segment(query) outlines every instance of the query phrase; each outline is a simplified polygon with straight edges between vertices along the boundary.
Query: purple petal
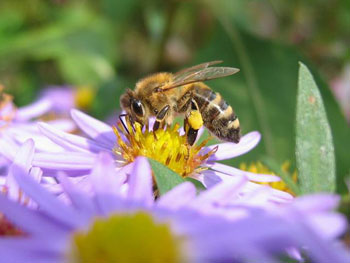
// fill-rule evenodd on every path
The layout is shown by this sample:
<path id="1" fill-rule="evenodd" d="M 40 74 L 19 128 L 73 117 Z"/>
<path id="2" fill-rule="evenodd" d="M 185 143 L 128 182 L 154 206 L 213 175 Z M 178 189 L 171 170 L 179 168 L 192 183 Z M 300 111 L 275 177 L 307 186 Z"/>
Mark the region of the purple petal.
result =
<path id="1" fill-rule="evenodd" d="M 315 231 L 317 233 L 325 239 L 332 240 L 335 238 L 339 237 L 340 235 L 344 233 L 347 228 L 347 222 L 345 217 L 339 214 L 333 213 L 328 213 L 315 214 L 308 216 L 307 216 L 306 220 L 308 223 Z"/>
<path id="2" fill-rule="evenodd" d="M 338 205 L 340 200 L 339 196 L 331 194 L 312 194 L 314 195 L 302 196 L 295 199 L 293 203 L 293 207 L 304 213 L 311 213 L 323 211 L 328 211 L 337 208 Z"/>
<path id="3" fill-rule="evenodd" d="M 41 213 L 33 211 L 15 202 L 10 201 L 4 196 L 0 194 L 0 210 L 6 217 L 9 221 L 13 223 L 17 226 L 22 230 L 30 234 L 47 235 L 48 233 L 55 234 L 59 233 L 61 231 L 60 228 L 63 225 L 58 224 L 54 221 L 48 220 L 49 219 L 41 214 Z"/>
<path id="4" fill-rule="evenodd" d="M 17 167 L 13 167 L 13 174 L 18 184 L 24 192 L 34 200 L 40 206 L 42 210 L 45 210 L 47 214 L 66 225 L 75 228 L 81 225 L 82 221 L 81 216 L 72 209 L 61 202 L 57 198 L 47 191 L 30 177 L 21 169 Z"/>
<path id="5" fill-rule="evenodd" d="M 341 247 L 336 247 L 334 243 L 327 241 L 322 238 L 315 232 L 310 228 L 305 223 L 301 218 L 303 218 L 302 215 L 298 215 L 298 213 L 294 214 L 298 223 L 294 228 L 292 233 L 290 229 L 290 235 L 294 234 L 296 242 L 297 242 L 306 250 L 307 254 L 312 259 L 312 262 L 325 263 L 330 263 L 328 262 L 337 263 L 350 262 L 350 256 L 348 252 Z"/>
<path id="6" fill-rule="evenodd" d="M 66 152 L 64 153 L 38 153 L 34 155 L 33 165 L 41 168 L 57 170 L 90 170 L 93 166 L 96 155 L 91 153 L 73 152 Z"/>
<path id="7" fill-rule="evenodd" d="M 24 121 L 41 116 L 50 110 L 52 106 L 52 104 L 49 100 L 45 99 L 41 99 L 41 100 L 27 106 L 19 108 L 16 114 L 16 120 L 20 121 Z"/>
<path id="8" fill-rule="evenodd" d="M 60 146 L 56 144 L 46 137 L 39 133 L 38 129 L 36 128 L 37 132 L 33 132 L 24 130 L 20 130 L 20 128 L 16 126 L 7 130 L 7 132 L 14 140 L 16 142 L 19 144 L 23 144 L 26 140 L 31 139 L 35 140 L 36 150 L 44 152 L 61 152 L 65 149 Z"/>
<path id="9" fill-rule="evenodd" d="M 116 209 L 117 201 L 117 197 L 120 192 L 120 187 L 122 183 L 122 180 L 119 180 L 116 170 L 114 161 L 110 155 L 105 153 L 100 153 L 97 157 L 94 167 L 89 177 L 94 190 L 96 195 L 95 196 L 96 199 L 101 212 L 106 215 Z"/>
<path id="10" fill-rule="evenodd" d="M 218 146 L 218 148 L 217 152 L 209 157 L 208 161 L 213 161 L 229 159 L 242 155 L 248 152 L 256 146 L 259 142 L 261 138 L 261 136 L 259 132 L 255 131 L 249 133 L 242 137 L 239 143 L 238 144 L 232 143 L 222 143 L 206 147 L 201 151 L 203 152 L 207 152 Z"/>
<path id="11" fill-rule="evenodd" d="M 206 188 L 210 188 L 217 184 L 218 183 L 222 181 L 221 177 L 218 175 L 216 174 L 219 173 L 214 171 L 208 170 L 206 170 L 200 173 L 203 175 L 203 183 Z"/>
<path id="12" fill-rule="evenodd" d="M 75 131 L 73 130 L 77 128 L 76 127 L 75 123 L 72 120 L 68 119 L 59 119 L 55 120 L 47 121 L 46 123 L 51 126 L 62 131 L 70 132 Z"/>
<path id="13" fill-rule="evenodd" d="M 71 115 L 73 119 L 83 132 L 84 132 L 89 136 L 95 140 L 100 142 L 104 144 L 107 148 L 112 149 L 114 146 L 116 141 L 116 137 L 111 127 L 103 122 L 100 121 L 82 112 L 75 109 L 71 110 Z"/>
<path id="14" fill-rule="evenodd" d="M 292 195 L 287 192 L 275 189 L 269 186 L 264 186 L 256 183 L 250 182 L 249 181 L 244 189 L 246 192 L 247 193 L 253 192 L 262 187 L 264 187 L 268 188 L 270 192 L 269 199 L 271 201 L 278 203 L 287 203 L 291 202 L 294 198 Z"/>
<path id="15" fill-rule="evenodd" d="M 202 209 L 214 204 L 221 205 L 225 205 L 231 201 L 237 198 L 238 194 L 241 190 L 243 186 L 248 182 L 247 178 L 244 177 L 240 178 L 231 178 L 231 181 L 226 180 L 217 184 L 211 188 L 205 191 L 201 192 L 199 196 L 191 203 L 191 207 L 198 208 L 198 207 Z"/>
<path id="16" fill-rule="evenodd" d="M 105 148 L 104 146 L 86 138 L 79 136 L 63 132 L 57 129 L 56 129 L 45 123 L 39 123 L 38 126 L 41 132 L 50 139 L 54 142 L 63 147 L 69 150 L 83 152 L 91 152 L 110 151 L 112 148 Z"/>
<path id="17" fill-rule="evenodd" d="M 22 145 L 17 153 L 13 162 L 13 165 L 16 165 L 26 171 L 29 171 L 29 169 L 31 166 L 34 154 L 34 141 L 30 139 L 29 139 Z"/>
<path id="18" fill-rule="evenodd" d="M 205 165 L 209 167 L 214 170 L 230 175 L 235 176 L 244 176 L 248 178 L 249 180 L 257 182 L 274 182 L 282 180 L 278 177 L 274 175 L 261 174 L 253 173 L 245 171 L 223 164 L 215 162 L 216 163 L 206 163 Z"/>
<path id="19" fill-rule="evenodd" d="M 109 154 L 105 153 L 100 153 L 97 157 L 97 159 L 94 165 L 94 168 L 92 172 L 90 177 L 91 179 L 91 183 L 94 187 L 96 193 L 104 192 L 103 193 L 119 194 L 119 189 L 122 183 L 123 183 L 123 179 L 119 178 L 119 176 L 116 171 L 115 164 L 113 158 Z"/>
<path id="20" fill-rule="evenodd" d="M 132 172 L 129 177 L 129 181 L 128 198 L 137 202 L 143 203 L 150 206 L 153 202 L 152 180 L 151 168 L 147 158 L 143 157 L 139 157 L 135 159 L 134 166 Z"/>
<path id="21" fill-rule="evenodd" d="M 185 182 L 175 187 L 157 200 L 157 206 L 172 210 L 176 210 L 181 207 L 186 205 L 196 197 L 196 189 L 193 184 L 189 182 Z"/>
<path id="22" fill-rule="evenodd" d="M 9 171 L 7 176 L 6 185 L 8 189 L 8 196 L 13 200 L 18 200 L 19 196 L 20 190 L 14 178 L 13 171 L 13 167 L 19 167 L 26 173 L 28 173 L 31 166 L 34 154 L 34 144 L 33 140 L 28 140 L 22 145 L 16 155 L 12 165 L 10 166 Z"/>
<path id="23" fill-rule="evenodd" d="M 268 200 L 269 202 L 284 203 L 289 202 L 293 200 L 293 196 L 289 193 L 272 188 L 271 187 L 251 182 L 247 182 L 240 192 L 244 194 L 244 198 L 248 198 L 246 202 L 254 204 L 254 202 L 248 202 L 249 199 L 253 200 L 254 196 L 260 195 L 261 201 L 256 203 L 262 205 L 263 200 Z M 204 182 L 207 188 L 214 187 L 218 183 L 222 181 L 226 181 L 230 182 L 233 177 L 229 175 L 214 171 L 204 171 Z M 264 196 L 264 198 L 261 197 Z"/>
<path id="24" fill-rule="evenodd" d="M 37 167 L 33 167 L 30 171 L 30 172 L 29 176 L 35 180 L 35 181 L 39 183 L 41 181 L 42 175 L 43 173 L 41 169 Z M 22 200 L 29 200 L 28 204 L 27 202 L 27 207 L 32 208 L 36 208 L 37 206 L 37 204 L 31 199 L 24 194 L 24 198 Z"/>
<path id="25" fill-rule="evenodd" d="M 8 160 L 12 161 L 15 157 L 16 153 L 19 149 L 19 146 L 13 141 L 11 137 L 7 136 L 6 134 L 2 134 L 2 135 L 0 138 L 0 154 L 5 158 Z"/>
<path id="26" fill-rule="evenodd" d="M 6 237 L 8 238 L 0 238 L 0 253 L 1 255 L 0 262 L 13 263 L 35 262 L 36 263 L 57 263 L 62 262 L 62 254 L 67 243 L 62 241 L 58 242 L 57 238 L 54 240 L 43 240 L 43 238 L 39 238 L 27 237 L 19 238 L 15 237 L 13 238 Z"/>
<path id="27" fill-rule="evenodd" d="M 78 186 L 73 184 L 72 183 L 65 175 L 61 173 L 61 174 L 58 175 L 58 179 L 65 192 L 66 193 L 67 193 L 72 203 L 77 209 L 83 213 L 88 217 L 90 217 L 95 214 L 96 210 L 94 205 L 91 199 L 86 193 L 82 192 Z"/>
<path id="28" fill-rule="evenodd" d="M 42 91 L 40 95 L 41 98 L 44 98 L 52 102 L 52 110 L 59 113 L 68 113 L 70 109 L 74 108 L 75 102 L 75 97 L 74 99 L 75 94 L 75 90 L 73 87 L 67 86 L 49 86 Z"/>

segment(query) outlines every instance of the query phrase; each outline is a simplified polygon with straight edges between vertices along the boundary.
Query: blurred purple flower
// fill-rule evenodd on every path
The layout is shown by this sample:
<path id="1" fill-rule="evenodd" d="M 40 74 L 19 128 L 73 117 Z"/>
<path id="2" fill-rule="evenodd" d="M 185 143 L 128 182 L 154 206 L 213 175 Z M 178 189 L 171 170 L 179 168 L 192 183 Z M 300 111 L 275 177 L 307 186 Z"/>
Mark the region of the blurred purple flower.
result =
<path id="1" fill-rule="evenodd" d="M 107 228 L 102 222 L 110 222 L 115 218 L 124 218 L 129 215 L 127 222 L 131 222 L 130 215 L 146 214 L 152 219 L 154 224 L 167 227 L 176 243 L 181 243 L 179 256 L 189 262 L 280 262 L 279 258 L 289 252 L 300 251 L 314 262 L 325 263 L 341 263 L 350 261 L 349 254 L 333 238 L 344 230 L 344 219 L 339 215 L 331 211 L 337 203 L 337 197 L 330 195 L 324 195 L 296 198 L 293 204 L 269 211 L 253 207 L 242 202 L 228 205 L 227 198 L 236 195 L 247 179 L 232 178 L 231 184 L 220 183 L 196 196 L 196 190 L 191 183 L 183 183 L 154 201 L 150 168 L 147 160 L 143 157 L 137 157 L 127 184 L 123 184 L 115 170 L 113 159 L 107 153 L 101 153 L 97 157 L 90 175 L 87 179 L 91 190 L 87 193 L 64 176 L 58 176 L 67 197 L 64 203 L 48 192 L 18 167 L 13 167 L 13 175 L 21 189 L 38 203 L 41 210 L 37 211 L 18 205 L 0 194 L 0 209 L 8 219 L 25 232 L 25 237 L 0 238 L 0 262 L 66 262 L 73 251 L 79 250 L 71 262 L 79 262 L 80 256 L 86 252 L 82 247 L 76 248 L 77 236 L 82 237 L 83 233 L 96 234 L 91 228 L 99 221 L 99 230 L 106 232 L 98 242 L 85 244 L 92 249 L 103 249 L 109 247 L 119 249 L 114 244 L 123 238 L 123 243 L 128 244 L 128 234 L 135 233 L 124 224 L 123 232 L 115 232 L 114 228 L 119 225 Z M 162 242 L 148 233 L 147 229 L 139 228 L 136 236 L 144 237 L 144 233 L 148 238 L 137 243 L 131 243 L 122 253 L 137 255 L 140 248 L 137 244 L 143 245 L 150 242 L 160 250 L 167 249 Z M 98 258 L 90 258 L 93 263 Z M 95 242 L 91 239 L 84 242 Z M 118 255 L 112 254 L 111 259 Z M 320 223 L 323 227 L 317 228 Z"/>
<path id="2" fill-rule="evenodd" d="M 341 106 L 348 121 L 350 121 L 350 63 L 348 63 L 344 68 L 343 73 L 331 82 L 331 86 L 335 95 L 335 96 L 338 100 Z"/>
<path id="3" fill-rule="evenodd" d="M 9 95 L 2 94 L 0 89 L 0 168 L 0 175 L 6 173 L 9 163 L 14 159 L 15 155 L 19 148 L 26 140 L 31 138 L 35 141 L 37 152 L 58 152 L 63 150 L 63 148 L 53 143 L 47 137 L 42 135 L 38 129 L 37 124 L 39 118 L 50 112 L 52 108 L 52 101 L 46 98 L 41 99 L 27 106 L 18 108 L 13 104 L 12 99 Z M 74 123 L 68 119 L 56 119 L 48 122 L 51 126 L 63 131 L 72 131 L 75 127 Z"/>
<path id="4" fill-rule="evenodd" d="M 76 176 L 85 175 L 93 168 L 93 161 L 98 153 L 102 151 L 108 152 L 116 161 L 116 169 L 127 175 L 132 167 L 132 163 L 123 167 L 118 162 L 122 157 L 113 153 L 113 149 L 115 148 L 117 140 L 112 127 L 101 121 L 100 121 L 77 110 L 72 110 L 71 115 L 77 126 L 91 138 L 84 137 L 63 132 L 53 127 L 46 123 L 40 123 L 39 128 L 41 132 L 58 145 L 66 150 L 66 152 L 57 154 L 43 154 L 37 155 L 34 159 L 34 164 L 45 170 L 65 170 L 68 174 Z M 261 136 L 258 132 L 251 132 L 241 138 L 240 144 L 228 143 L 221 143 L 217 145 L 210 146 L 202 148 L 203 154 L 218 146 L 218 150 L 202 165 L 211 169 L 192 176 L 200 180 L 208 187 L 213 185 L 227 177 L 227 175 L 231 176 L 246 177 L 254 181 L 263 181 L 267 182 L 280 180 L 277 176 L 258 174 L 243 171 L 233 167 L 215 162 L 236 157 L 241 155 L 249 151 L 255 147 L 259 141 Z M 289 193 L 266 187 L 270 193 L 269 201 L 281 203 L 288 202 L 294 198 Z M 248 192 L 261 187 L 252 181 L 246 189 Z"/>
<path id="5" fill-rule="evenodd" d="M 59 114 L 68 114 L 71 109 L 76 107 L 75 102 L 75 92 L 76 92 L 74 88 L 70 86 L 48 86 L 40 93 L 39 98 L 42 99 L 49 100 L 51 103 L 51 109 L 55 112 Z"/>

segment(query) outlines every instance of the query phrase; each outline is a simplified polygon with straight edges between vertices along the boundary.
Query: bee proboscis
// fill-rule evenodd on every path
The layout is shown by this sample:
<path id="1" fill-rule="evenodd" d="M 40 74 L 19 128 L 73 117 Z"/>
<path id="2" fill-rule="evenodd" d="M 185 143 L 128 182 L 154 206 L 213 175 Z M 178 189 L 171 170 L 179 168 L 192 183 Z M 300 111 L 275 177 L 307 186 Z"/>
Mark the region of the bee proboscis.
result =
<path id="1" fill-rule="evenodd" d="M 235 74 L 239 69 L 228 67 L 211 67 L 223 61 L 212 61 L 187 68 L 176 73 L 157 73 L 147 77 L 138 81 L 134 90 L 127 89 L 120 99 L 120 103 L 126 114 L 131 122 L 137 121 L 142 125 L 147 124 L 150 116 L 155 116 L 156 120 L 153 127 L 154 131 L 166 124 L 170 126 L 177 115 L 181 115 L 185 116 L 185 128 L 188 142 L 191 146 L 196 140 L 198 129 L 203 125 L 214 135 L 219 139 L 230 142 L 238 143 L 240 139 L 240 128 L 239 121 L 231 106 L 227 104 L 220 94 L 211 90 L 207 85 L 202 82 Z"/>

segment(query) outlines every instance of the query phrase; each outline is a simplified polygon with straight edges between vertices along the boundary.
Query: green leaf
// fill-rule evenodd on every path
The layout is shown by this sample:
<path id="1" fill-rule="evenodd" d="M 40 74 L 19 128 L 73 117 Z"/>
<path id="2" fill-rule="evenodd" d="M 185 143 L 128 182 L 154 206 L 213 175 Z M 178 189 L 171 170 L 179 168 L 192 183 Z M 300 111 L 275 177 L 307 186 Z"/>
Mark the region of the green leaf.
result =
<path id="1" fill-rule="evenodd" d="M 297 195 L 300 195 L 300 191 L 299 187 L 293 180 L 290 174 L 287 173 L 282 170 L 280 166 L 274 159 L 267 157 L 263 157 L 261 160 L 273 173 L 279 176 L 288 187 L 291 190 Z"/>
<path id="2" fill-rule="evenodd" d="M 157 185 L 160 195 L 164 194 L 176 186 L 186 181 L 179 175 L 175 172 L 165 166 L 157 161 L 149 158 L 148 159 L 151 165 L 152 169 Z"/>
<path id="3" fill-rule="evenodd" d="M 308 193 L 325 191 L 328 192 L 333 192 L 335 189 L 336 176 L 335 171 L 335 159 L 332 135 L 321 96 L 312 75 L 308 69 L 304 64 L 300 63 L 299 72 L 298 93 L 297 100 L 296 123 L 296 158 L 301 192 L 304 194 Z"/>
<path id="4" fill-rule="evenodd" d="M 59 19 L 55 19 L 54 22 L 48 23 L 42 27 L 21 31 L 2 40 L 0 52 L 0 66 L 30 59 L 36 61 L 44 61 L 53 60 L 57 64 L 61 74 L 65 83 L 76 85 L 97 85 L 103 82 L 111 80 L 115 74 L 112 62 L 116 55 L 112 33 L 114 29 L 105 20 L 98 17 L 92 12 L 85 8 L 69 8 L 62 13 Z"/>

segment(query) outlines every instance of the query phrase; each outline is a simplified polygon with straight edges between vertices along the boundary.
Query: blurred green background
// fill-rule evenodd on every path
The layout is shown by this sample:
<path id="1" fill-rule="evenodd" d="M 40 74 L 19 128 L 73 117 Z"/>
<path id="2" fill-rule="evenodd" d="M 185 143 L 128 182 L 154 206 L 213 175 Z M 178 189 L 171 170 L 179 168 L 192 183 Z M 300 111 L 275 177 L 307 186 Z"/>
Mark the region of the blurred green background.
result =
<path id="1" fill-rule="evenodd" d="M 303 61 L 312 71 L 322 94 L 333 134 L 337 161 L 337 191 L 343 194 L 346 190 L 344 179 L 350 172 L 350 129 L 345 117 L 350 103 L 350 81 L 345 69 L 350 65 L 350 1 L 334 0 L 287 1 L 279 0 L 235 0 L 199 0 L 195 1 L 177 0 L 97 0 L 93 1 L 71 0 L 0 0 L 0 83 L 6 87 L 6 91 L 14 95 L 17 105 L 24 105 L 35 100 L 40 90 L 50 85 L 67 85 L 91 87 L 96 95 L 88 110 L 90 114 L 103 119 L 116 112 L 119 107 L 119 97 L 127 87 L 132 88 L 138 79 L 148 74 L 159 71 L 174 71 L 192 65 L 213 60 L 225 60 L 223 65 L 241 68 L 240 74 L 208 82 L 210 86 L 221 94 L 234 108 L 239 117 L 244 134 L 253 130 L 261 131 L 263 138 L 259 146 L 247 155 L 227 162 L 238 166 L 239 162 L 256 160 L 265 155 L 273 157 L 280 163 L 288 159 L 295 164 L 295 113 L 298 61 Z M 336 100 L 333 94 L 338 94 L 340 98 Z M 330 87 L 337 85 L 333 93 Z"/>

